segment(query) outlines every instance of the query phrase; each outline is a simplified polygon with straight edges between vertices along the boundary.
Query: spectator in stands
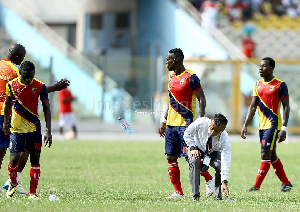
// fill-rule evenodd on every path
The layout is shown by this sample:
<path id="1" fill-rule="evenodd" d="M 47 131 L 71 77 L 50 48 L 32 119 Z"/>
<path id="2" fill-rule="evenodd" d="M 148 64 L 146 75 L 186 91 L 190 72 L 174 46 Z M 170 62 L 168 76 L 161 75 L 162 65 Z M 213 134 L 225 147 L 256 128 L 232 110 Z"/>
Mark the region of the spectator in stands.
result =
<path id="1" fill-rule="evenodd" d="M 281 16 L 285 14 L 286 10 L 284 6 L 283 6 L 281 2 L 283 1 L 279 0 L 273 0 L 272 3 L 273 8 L 272 8 L 274 12 L 274 14 L 278 15 L 276 16 Z"/>
<path id="2" fill-rule="evenodd" d="M 242 41 L 242 50 L 245 56 L 248 56 L 246 57 L 250 58 L 255 56 L 255 49 L 256 45 L 254 41 L 251 38 L 251 34 L 247 34 L 245 38 Z"/>
<path id="3" fill-rule="evenodd" d="M 263 15 L 268 16 L 272 14 L 273 14 L 272 4 L 270 0 L 264 0 L 260 6 L 261 6 L 261 11 Z"/>
<path id="4" fill-rule="evenodd" d="M 205 0 L 202 5 L 200 10 L 201 14 L 201 18 L 202 22 L 201 23 L 203 28 L 208 29 L 208 30 L 217 27 L 217 19 L 218 9 L 216 5 L 217 4 L 210 0 Z"/>
<path id="5" fill-rule="evenodd" d="M 253 12 L 251 8 L 251 1 L 248 0 L 243 2 L 242 17 L 243 21 L 247 21 L 252 19 L 252 16 Z"/>

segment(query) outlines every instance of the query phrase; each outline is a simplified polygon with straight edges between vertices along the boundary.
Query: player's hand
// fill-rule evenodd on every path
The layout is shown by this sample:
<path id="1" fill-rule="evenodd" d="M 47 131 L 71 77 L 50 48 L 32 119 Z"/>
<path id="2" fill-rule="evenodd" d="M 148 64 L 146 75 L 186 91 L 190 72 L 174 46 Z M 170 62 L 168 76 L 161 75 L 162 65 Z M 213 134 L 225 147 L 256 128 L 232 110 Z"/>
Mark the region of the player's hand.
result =
<path id="1" fill-rule="evenodd" d="M 225 195 L 227 199 L 229 195 L 229 189 L 226 183 L 223 182 L 221 186 L 221 192 L 223 193 L 225 190 Z"/>
<path id="2" fill-rule="evenodd" d="M 286 131 L 281 130 L 278 134 L 278 137 L 277 142 L 281 143 L 282 141 L 286 140 Z"/>
<path id="3" fill-rule="evenodd" d="M 166 122 L 162 122 L 160 128 L 158 129 L 158 133 L 160 136 L 161 137 L 165 137 L 166 126 Z"/>
<path id="4" fill-rule="evenodd" d="M 47 146 L 50 148 L 52 144 L 52 136 L 50 132 L 46 131 L 44 136 L 44 140 L 45 146 L 49 145 Z"/>
<path id="5" fill-rule="evenodd" d="M 243 126 L 241 132 L 241 136 L 244 140 L 245 138 L 246 140 L 247 128 L 246 126 Z"/>
<path id="6" fill-rule="evenodd" d="M 191 151 L 191 157 L 196 159 L 200 158 L 201 154 L 201 152 L 199 150 L 195 149 Z"/>
<path id="7" fill-rule="evenodd" d="M 52 86 L 55 86 L 55 90 L 58 91 L 62 90 L 66 88 L 70 85 L 70 81 L 66 79 L 61 79 L 61 80 L 57 82 Z"/>
<path id="8" fill-rule="evenodd" d="M 11 133 L 9 128 L 7 124 L 3 124 L 3 130 L 7 138 L 8 137 L 9 138 Z"/>

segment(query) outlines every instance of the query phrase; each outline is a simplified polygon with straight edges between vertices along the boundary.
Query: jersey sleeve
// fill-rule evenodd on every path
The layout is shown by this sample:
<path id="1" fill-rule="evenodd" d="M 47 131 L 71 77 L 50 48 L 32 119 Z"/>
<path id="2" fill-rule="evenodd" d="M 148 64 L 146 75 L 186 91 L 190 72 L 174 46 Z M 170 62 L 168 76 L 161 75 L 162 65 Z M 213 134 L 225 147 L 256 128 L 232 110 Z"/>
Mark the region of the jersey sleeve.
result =
<path id="1" fill-rule="evenodd" d="M 40 100 L 43 101 L 47 101 L 48 99 L 48 94 L 47 89 L 45 85 L 46 84 L 43 84 L 40 95 Z"/>
<path id="2" fill-rule="evenodd" d="M 200 83 L 200 80 L 196 74 L 192 74 L 194 75 L 191 75 L 189 83 L 191 87 L 194 92 L 200 90 L 202 87 Z"/>
<path id="3" fill-rule="evenodd" d="M 11 85 L 12 84 L 8 83 L 6 85 L 6 95 L 10 97 L 12 96 L 11 89 L 10 91 Z"/>
<path id="4" fill-rule="evenodd" d="M 288 90 L 287 86 L 285 82 L 282 82 L 279 88 L 279 95 L 281 99 L 284 99 L 289 97 Z"/>
<path id="5" fill-rule="evenodd" d="M 253 97 L 257 97 L 258 96 L 257 91 L 257 86 L 258 82 L 256 82 L 254 87 L 253 90 Z"/>

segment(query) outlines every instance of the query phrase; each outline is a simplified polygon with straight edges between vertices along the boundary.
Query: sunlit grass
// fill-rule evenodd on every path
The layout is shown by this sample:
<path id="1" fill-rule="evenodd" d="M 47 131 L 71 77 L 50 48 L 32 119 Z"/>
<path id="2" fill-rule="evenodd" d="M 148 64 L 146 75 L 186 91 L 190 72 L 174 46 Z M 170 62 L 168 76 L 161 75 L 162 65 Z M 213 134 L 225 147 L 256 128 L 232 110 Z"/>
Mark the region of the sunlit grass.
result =
<path id="1" fill-rule="evenodd" d="M 195 204 L 191 199 L 191 191 L 188 176 L 188 165 L 183 158 L 179 160 L 181 172 L 182 185 L 185 193 L 185 198 L 178 200 L 169 200 L 165 198 L 174 192 L 167 173 L 167 163 L 164 154 L 164 145 L 163 141 L 157 142 L 85 141 L 55 141 L 51 148 L 43 148 L 41 158 L 41 177 L 38 188 L 38 193 L 42 199 L 34 202 L 28 200 L 25 196 L 19 195 L 12 199 L 6 199 L 4 195 L 0 195 L 0 211 L 7 211 L 197 211 L 281 211 L 300 211 L 299 177 L 300 169 L 298 164 L 300 160 L 299 150 L 300 143 L 279 144 L 277 152 L 283 162 L 287 175 L 295 187 L 290 192 L 284 193 L 279 191 L 281 184 L 271 168 L 259 192 L 248 193 L 244 191 L 253 185 L 260 162 L 260 147 L 258 143 L 232 143 L 232 162 L 229 180 L 230 198 L 235 202 L 216 201 L 212 198 L 205 198 L 204 180 L 201 178 L 201 201 Z M 29 191 L 29 165 L 26 166 L 21 178 L 22 186 Z M 8 154 L 4 160 L 0 174 L 0 180 L 4 183 L 7 177 L 7 170 Z M 58 203 L 48 201 L 49 194 L 54 194 L 61 199 Z"/>

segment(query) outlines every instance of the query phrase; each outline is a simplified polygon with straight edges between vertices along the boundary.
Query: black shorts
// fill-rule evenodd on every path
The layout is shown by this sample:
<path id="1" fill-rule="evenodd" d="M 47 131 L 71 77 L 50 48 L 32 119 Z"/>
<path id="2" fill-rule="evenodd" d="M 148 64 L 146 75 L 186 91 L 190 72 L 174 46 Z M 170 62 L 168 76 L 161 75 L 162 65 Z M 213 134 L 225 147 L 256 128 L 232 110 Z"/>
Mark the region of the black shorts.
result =
<path id="1" fill-rule="evenodd" d="M 40 153 L 41 152 L 42 142 L 42 138 L 41 131 L 33 131 L 35 132 L 23 133 L 12 133 L 10 136 L 10 153 L 14 153 L 23 152 L 26 150 L 28 150 L 30 152 Z"/>
<path id="2" fill-rule="evenodd" d="M 272 149 L 276 148 L 276 141 L 278 137 L 279 130 L 278 130 L 274 128 L 269 128 L 271 129 L 259 130 L 259 134 L 261 146 L 262 149 L 270 150 L 274 150 Z"/>

